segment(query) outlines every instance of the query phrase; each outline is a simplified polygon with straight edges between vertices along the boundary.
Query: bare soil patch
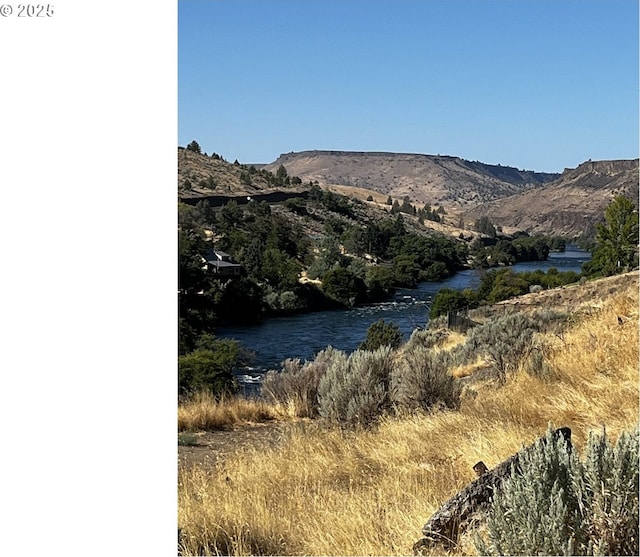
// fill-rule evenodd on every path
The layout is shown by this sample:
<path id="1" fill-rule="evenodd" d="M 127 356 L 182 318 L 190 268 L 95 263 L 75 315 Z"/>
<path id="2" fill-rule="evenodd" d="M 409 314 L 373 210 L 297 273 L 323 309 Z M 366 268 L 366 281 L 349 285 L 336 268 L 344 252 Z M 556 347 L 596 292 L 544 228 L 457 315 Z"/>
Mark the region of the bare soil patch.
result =
<path id="1" fill-rule="evenodd" d="M 197 465 L 213 466 L 231 456 L 248 449 L 259 450 L 276 446 L 280 443 L 293 424 L 285 422 L 269 422 L 260 424 L 243 425 L 223 430 L 200 432 L 195 434 L 198 440 L 196 446 L 178 446 L 178 467 L 186 467 Z"/>

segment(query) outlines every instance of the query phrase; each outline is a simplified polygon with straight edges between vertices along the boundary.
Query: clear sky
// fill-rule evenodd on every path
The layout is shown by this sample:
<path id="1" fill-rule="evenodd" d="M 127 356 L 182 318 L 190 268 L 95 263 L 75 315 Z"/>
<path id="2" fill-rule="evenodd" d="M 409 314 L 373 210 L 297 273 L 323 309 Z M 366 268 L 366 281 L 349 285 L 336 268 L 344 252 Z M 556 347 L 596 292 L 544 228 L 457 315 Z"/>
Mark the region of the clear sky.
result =
<path id="1" fill-rule="evenodd" d="M 585 161 L 638 157 L 638 2 L 634 0 L 235 0 L 180 0 L 178 6 L 178 145 L 197 139 L 204 151 L 248 163 L 273 162 L 280 153 L 316 149 L 402 152 L 455 155 L 466 159 L 556 173 Z"/>

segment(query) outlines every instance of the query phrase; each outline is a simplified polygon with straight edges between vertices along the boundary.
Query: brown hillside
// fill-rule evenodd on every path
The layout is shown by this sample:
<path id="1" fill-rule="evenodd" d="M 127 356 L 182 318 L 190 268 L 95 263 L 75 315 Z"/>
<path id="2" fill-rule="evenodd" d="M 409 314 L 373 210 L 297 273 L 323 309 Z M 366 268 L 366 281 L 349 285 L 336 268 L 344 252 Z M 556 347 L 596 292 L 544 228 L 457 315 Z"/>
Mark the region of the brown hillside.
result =
<path id="1" fill-rule="evenodd" d="M 257 169 L 251 170 L 251 165 L 233 164 L 219 158 L 204 155 L 179 147 L 178 152 L 178 171 L 177 176 L 179 196 L 183 199 L 196 199 L 211 196 L 245 196 L 276 192 L 285 189 L 290 192 L 300 191 L 305 188 L 293 186 L 277 187 L 269 183 L 262 172 Z"/>
<path id="2" fill-rule="evenodd" d="M 305 152 L 283 154 L 274 162 L 265 167 L 274 173 L 282 163 L 292 175 L 300 176 L 304 182 L 317 181 L 321 186 L 338 185 L 361 188 L 398 198 L 409 196 L 412 201 L 420 203 L 441 204 L 447 207 L 465 207 L 509 196 L 538 187 L 556 178 L 558 174 L 547 174 L 521 170 L 510 167 L 467 161 L 458 157 L 433 155 L 393 153 L 330 151 L 303 151 Z"/>
<path id="3" fill-rule="evenodd" d="M 525 230 L 531 233 L 551 233 L 570 237 L 579 235 L 593 227 L 602 217 L 604 211 L 616 195 L 623 194 L 638 202 L 638 160 L 625 160 L 586 162 L 573 169 L 568 169 L 555 181 L 543 187 L 475 207 L 464 214 L 465 219 L 471 222 L 481 216 L 488 216 L 494 223 L 502 226 L 506 232 L 513 230 Z"/>
<path id="4" fill-rule="evenodd" d="M 216 206 L 232 198 L 237 198 L 242 203 L 250 196 L 266 198 L 266 194 L 276 194 L 281 191 L 285 196 L 310 190 L 309 180 L 305 179 L 301 185 L 276 186 L 268 181 L 265 173 L 276 174 L 279 164 L 271 171 L 263 165 L 251 165 L 231 163 L 224 160 L 196 153 L 183 148 L 178 148 L 178 196 L 182 201 L 193 204 L 198 200 L 206 198 Z M 324 185 L 323 189 L 363 202 L 353 206 L 359 222 L 363 223 L 391 217 L 390 208 L 386 203 L 388 196 L 367 189 L 341 185 Z M 462 231 L 468 240 L 477 234 L 471 231 L 463 231 L 457 228 L 458 216 L 455 208 L 451 208 L 442 216 L 443 222 L 439 223 L 427 221 L 420 225 L 416 217 L 404 214 L 403 217 L 409 229 L 419 234 L 438 232 L 458 238 Z M 283 207 L 276 207 L 274 211 L 285 212 L 289 218 L 298 222 L 309 235 L 318 235 L 322 233 L 326 215 L 314 214 L 314 218 L 298 215 Z M 298 175 L 287 169 L 290 177 Z M 250 184 L 246 183 L 249 176 Z"/>

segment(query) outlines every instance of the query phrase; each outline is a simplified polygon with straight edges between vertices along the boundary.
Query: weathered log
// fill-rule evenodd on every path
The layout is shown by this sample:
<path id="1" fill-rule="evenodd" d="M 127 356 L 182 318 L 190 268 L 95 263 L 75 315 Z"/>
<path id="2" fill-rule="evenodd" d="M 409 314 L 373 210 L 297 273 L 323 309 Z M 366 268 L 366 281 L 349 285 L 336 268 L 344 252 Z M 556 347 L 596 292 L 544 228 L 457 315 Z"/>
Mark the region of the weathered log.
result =
<path id="1" fill-rule="evenodd" d="M 479 515 L 489 508 L 494 494 L 500 487 L 503 481 L 512 475 L 512 470 L 518 470 L 520 457 L 523 453 L 530 450 L 539 443 L 545 441 L 544 437 L 506 459 L 491 470 L 487 470 L 483 462 L 479 462 L 473 468 L 479 476 L 441 506 L 431 517 L 424 526 L 422 530 L 424 537 L 414 544 L 413 549 L 415 555 L 419 555 L 422 549 L 439 544 L 449 548 L 457 542 L 461 533 L 480 520 Z M 570 448 L 571 444 L 571 430 L 567 427 L 557 429 L 553 433 L 554 437 L 562 436 Z"/>

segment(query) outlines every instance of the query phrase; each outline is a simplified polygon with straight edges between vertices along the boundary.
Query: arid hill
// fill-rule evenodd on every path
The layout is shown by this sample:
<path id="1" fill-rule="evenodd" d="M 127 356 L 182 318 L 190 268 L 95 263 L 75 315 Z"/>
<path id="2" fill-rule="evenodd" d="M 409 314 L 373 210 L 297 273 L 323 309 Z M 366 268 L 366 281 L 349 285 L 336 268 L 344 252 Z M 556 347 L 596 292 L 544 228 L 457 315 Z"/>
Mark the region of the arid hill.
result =
<path id="1" fill-rule="evenodd" d="M 283 154 L 274 162 L 264 167 L 274 173 L 283 164 L 290 174 L 300 176 L 304 182 L 316 181 L 322 186 L 337 185 L 363 188 L 397 198 L 410 197 L 411 201 L 420 203 L 439 204 L 454 208 L 463 208 L 513 195 L 525 191 L 534 190 L 558 177 L 558 174 L 550 174 L 521 170 L 511 167 L 467 161 L 458 157 L 434 155 L 372 152 L 321 151 L 305 151 L 296 153 Z"/>
<path id="2" fill-rule="evenodd" d="M 467 222 L 472 222 L 481 216 L 485 216 L 508 232 L 512 230 L 525 230 L 531 233 L 555 234 L 570 237 L 579 235 L 589 230 L 601 219 L 605 209 L 616 195 L 623 194 L 638 202 L 638 159 L 633 160 L 593 161 L 586 162 L 573 169 L 568 169 L 554 182 L 537 189 L 477 206 L 463 214 Z"/>
<path id="3" fill-rule="evenodd" d="M 219 206 L 233 199 L 245 204 L 248 198 L 271 203 L 280 203 L 289 197 L 304 196 L 311 188 L 309 180 L 298 183 L 297 176 L 288 171 L 290 183 L 283 185 L 272 182 L 277 176 L 279 165 L 272 171 L 261 165 L 251 165 L 229 162 L 216 155 L 212 156 L 201 154 L 179 147 L 178 152 L 178 197 L 180 201 L 193 205 L 202 200 L 207 200 L 211 206 Z M 387 196 L 368 189 L 338 185 L 323 185 L 322 189 L 352 199 L 354 216 L 358 222 L 366 223 L 389 218 L 395 218 L 386 202 Z M 416 216 L 403 214 L 407 228 L 419 234 L 435 232 L 458 238 L 462 232 L 468 240 L 478 235 L 471 230 L 461 231 L 457 226 L 458 221 L 457 214 L 447 211 L 447 215 L 441 215 L 441 222 L 435 222 L 427 219 L 421 224 Z M 316 236 L 323 233 L 324 221 L 328 215 L 321 215 L 316 212 L 312 215 L 301 215 L 283 206 L 277 206 L 272 210 L 286 213 L 288 218 L 299 223 L 308 235 Z"/>
<path id="4" fill-rule="evenodd" d="M 472 162 L 456 157 L 413 154 L 331 151 L 307 151 L 282 155 L 273 163 L 266 165 L 250 165 L 228 162 L 217 156 L 206 156 L 179 147 L 178 152 L 178 194 L 181 199 L 188 202 L 207 197 L 229 198 L 233 197 L 262 196 L 266 199 L 281 192 L 286 195 L 309 190 L 309 182 L 316 182 L 323 188 L 385 208 L 387 195 L 399 200 L 407 195 L 414 204 L 444 205 L 447 211 L 447 225 L 457 227 L 462 220 L 468 232 L 478 217 L 487 216 L 507 233 L 522 229 L 528 232 L 574 237 L 590 231 L 601 218 L 606 207 L 616 195 L 623 194 L 638 200 L 638 160 L 588 161 L 573 169 L 567 169 L 560 175 L 518 170 L 510 167 Z M 285 167 L 290 178 L 299 177 L 302 183 L 277 184 L 274 179 L 281 166 Z M 446 230 L 457 236 L 460 231 Z"/>
<path id="5" fill-rule="evenodd" d="M 279 191 L 296 192 L 305 189 L 291 184 L 285 186 L 271 182 L 267 176 L 269 173 L 251 166 L 237 163 L 230 163 L 217 156 L 208 156 L 178 147 L 178 194 L 183 200 L 196 199 L 213 196 L 223 196 L 236 197 L 271 193 Z"/>

